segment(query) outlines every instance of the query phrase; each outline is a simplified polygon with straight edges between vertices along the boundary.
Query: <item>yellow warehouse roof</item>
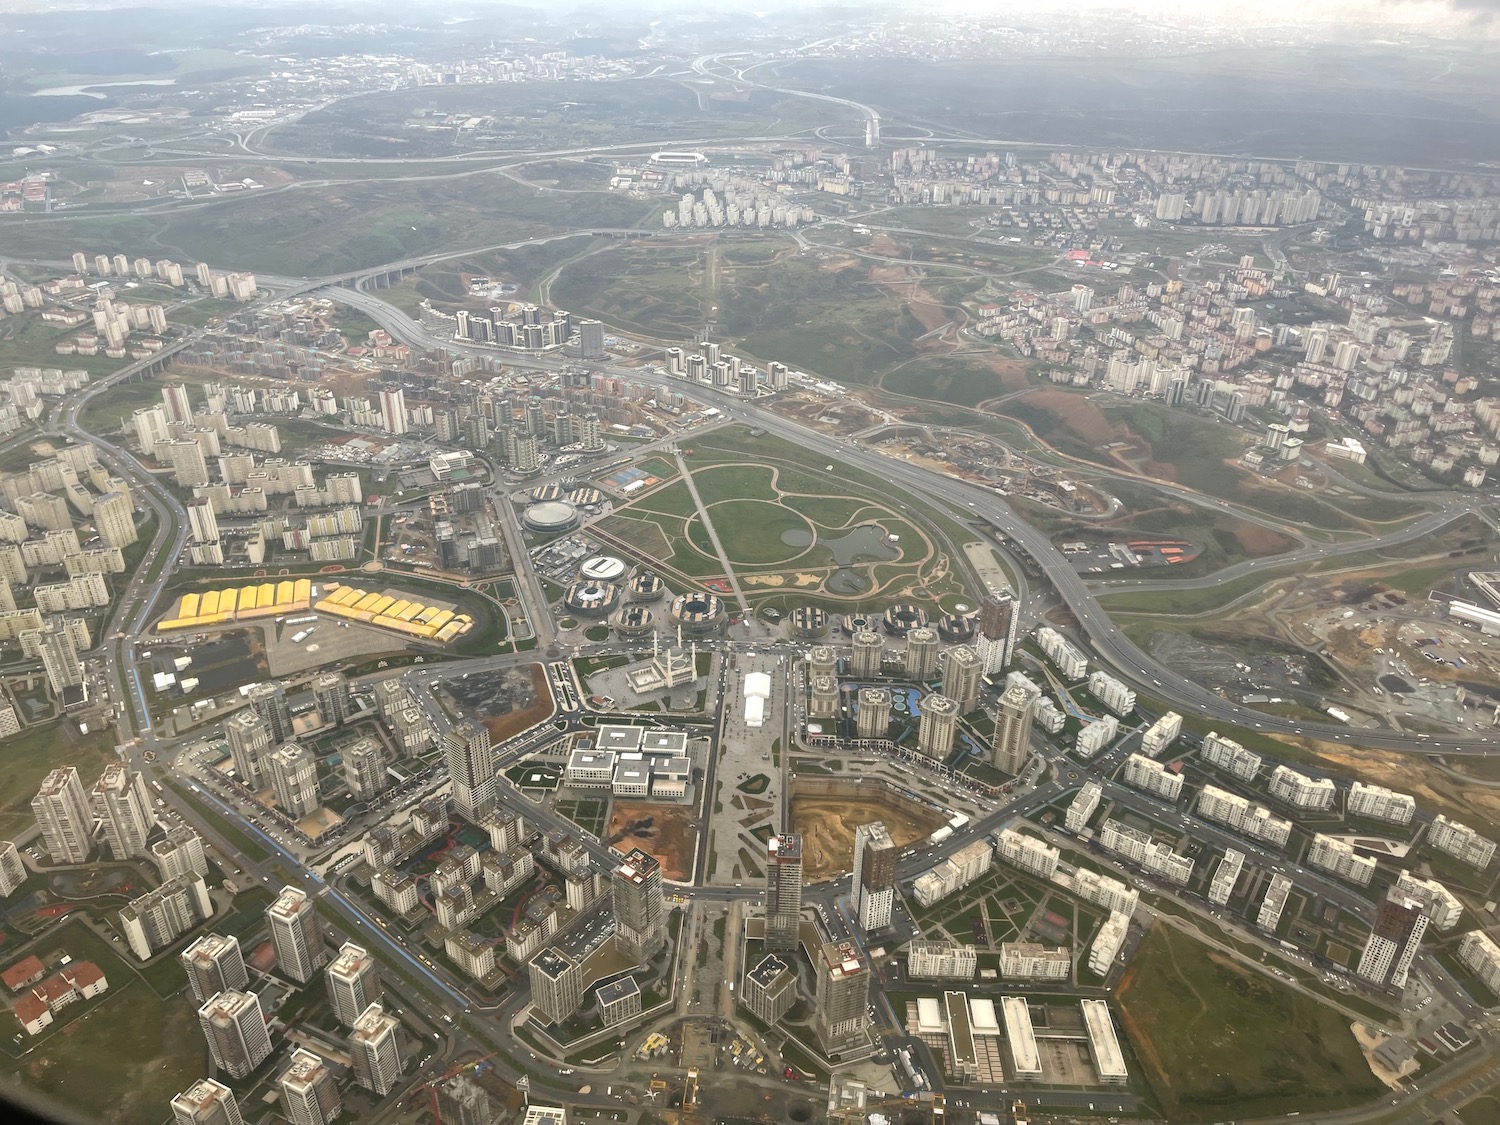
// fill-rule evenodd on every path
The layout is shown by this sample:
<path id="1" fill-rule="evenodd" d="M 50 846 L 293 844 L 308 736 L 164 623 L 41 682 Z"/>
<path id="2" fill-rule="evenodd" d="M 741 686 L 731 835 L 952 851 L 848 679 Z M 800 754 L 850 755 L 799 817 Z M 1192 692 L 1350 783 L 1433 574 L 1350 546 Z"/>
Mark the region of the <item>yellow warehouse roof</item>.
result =
<path id="1" fill-rule="evenodd" d="M 283 580 L 277 584 L 276 595 L 276 604 L 290 604 L 293 600 L 295 596 L 295 583 L 290 580 Z"/>
<path id="2" fill-rule="evenodd" d="M 196 592 L 183 595 L 179 612 L 179 618 L 189 618 L 197 616 L 201 597 Z"/>
<path id="3" fill-rule="evenodd" d="M 220 599 L 220 591 L 209 591 L 203 595 L 200 603 L 199 616 L 209 616 L 218 612 Z"/>

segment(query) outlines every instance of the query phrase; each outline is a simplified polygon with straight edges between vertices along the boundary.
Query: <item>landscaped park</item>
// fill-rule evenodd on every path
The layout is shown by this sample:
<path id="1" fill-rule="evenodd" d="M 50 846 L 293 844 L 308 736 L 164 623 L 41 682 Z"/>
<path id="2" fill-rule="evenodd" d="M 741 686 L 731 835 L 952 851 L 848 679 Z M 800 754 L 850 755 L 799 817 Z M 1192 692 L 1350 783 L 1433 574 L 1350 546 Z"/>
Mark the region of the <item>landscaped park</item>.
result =
<path id="1" fill-rule="evenodd" d="M 974 599 L 954 565 L 958 552 L 949 540 L 962 537 L 962 529 L 947 517 L 911 497 L 893 495 L 890 485 L 848 467 L 823 463 L 787 441 L 737 428 L 711 433 L 681 452 L 683 473 L 640 493 L 590 529 L 623 553 L 642 559 L 675 585 L 707 589 L 722 595 L 734 592 L 729 568 L 752 607 L 787 610 L 797 605 L 817 605 L 831 611 L 870 610 L 901 602 L 937 603 L 945 613 Z"/>

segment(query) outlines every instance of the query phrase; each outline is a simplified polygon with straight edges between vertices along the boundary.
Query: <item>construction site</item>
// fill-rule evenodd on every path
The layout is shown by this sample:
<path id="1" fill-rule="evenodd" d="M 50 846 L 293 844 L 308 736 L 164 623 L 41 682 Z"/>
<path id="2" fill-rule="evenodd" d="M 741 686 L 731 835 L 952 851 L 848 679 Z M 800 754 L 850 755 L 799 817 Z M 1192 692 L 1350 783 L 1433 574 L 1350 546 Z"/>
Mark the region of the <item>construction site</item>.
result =
<path id="1" fill-rule="evenodd" d="M 883 821 L 899 849 L 925 838 L 948 821 L 939 810 L 901 796 L 886 786 L 841 779 L 798 777 L 793 783 L 791 802 L 792 827 L 803 835 L 804 868 L 808 882 L 835 878 L 852 870 L 854 831 L 859 826 L 877 820 Z"/>

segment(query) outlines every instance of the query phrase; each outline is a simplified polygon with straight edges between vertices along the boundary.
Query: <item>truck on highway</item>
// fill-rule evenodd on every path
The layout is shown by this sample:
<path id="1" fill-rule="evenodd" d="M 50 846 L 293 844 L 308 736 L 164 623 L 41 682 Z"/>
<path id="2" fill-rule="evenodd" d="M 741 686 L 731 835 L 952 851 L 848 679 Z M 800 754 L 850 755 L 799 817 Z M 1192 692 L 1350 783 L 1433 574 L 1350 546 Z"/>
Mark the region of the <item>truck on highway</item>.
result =
<path id="1" fill-rule="evenodd" d="M 943 826 L 931 834 L 928 838 L 928 842 L 932 844 L 938 844 L 950 838 L 953 834 L 953 828 L 948 826 Z"/>

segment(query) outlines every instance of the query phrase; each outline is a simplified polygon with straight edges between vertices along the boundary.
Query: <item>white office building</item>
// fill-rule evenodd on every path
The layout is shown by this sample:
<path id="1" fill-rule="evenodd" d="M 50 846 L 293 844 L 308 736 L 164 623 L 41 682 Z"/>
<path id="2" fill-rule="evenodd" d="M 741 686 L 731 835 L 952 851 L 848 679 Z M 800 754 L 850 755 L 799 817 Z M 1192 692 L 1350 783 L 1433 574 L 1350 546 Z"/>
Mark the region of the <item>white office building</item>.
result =
<path id="1" fill-rule="evenodd" d="M 1090 1051 L 1100 1083 L 1107 1086 L 1122 1086 L 1128 1084 L 1128 1073 L 1116 1031 L 1113 1024 L 1107 1003 L 1102 1000 L 1083 999 L 1080 1004 L 1090 1047 Z"/>
<path id="2" fill-rule="evenodd" d="M 1018 1080 L 1041 1080 L 1042 1069 L 1028 1002 L 1025 997 L 1008 996 L 1002 998 L 1002 1010 L 1006 1031 L 1006 1038 L 1010 1051 L 1013 1072 Z"/>

